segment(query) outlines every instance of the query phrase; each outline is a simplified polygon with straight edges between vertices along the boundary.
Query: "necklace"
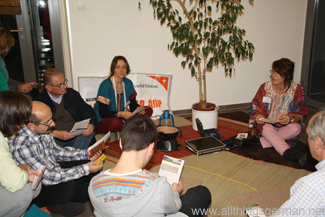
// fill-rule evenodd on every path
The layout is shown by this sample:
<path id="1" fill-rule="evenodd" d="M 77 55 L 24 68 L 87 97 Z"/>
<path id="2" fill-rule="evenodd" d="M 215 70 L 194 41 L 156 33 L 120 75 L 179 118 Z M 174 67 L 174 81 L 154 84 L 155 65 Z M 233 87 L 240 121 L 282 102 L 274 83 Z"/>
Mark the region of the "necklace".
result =
<path id="1" fill-rule="evenodd" d="M 116 109 L 118 109 L 118 105 L 117 102 L 118 102 L 117 98 L 117 94 L 115 81 L 114 74 L 112 79 L 113 81 L 114 93 L 115 97 Z M 125 91 L 124 80 L 123 82 L 123 91 L 122 95 L 123 93 L 124 105 L 124 109 L 125 111 L 127 106 L 126 103 L 126 95 L 125 97 L 126 93 Z"/>

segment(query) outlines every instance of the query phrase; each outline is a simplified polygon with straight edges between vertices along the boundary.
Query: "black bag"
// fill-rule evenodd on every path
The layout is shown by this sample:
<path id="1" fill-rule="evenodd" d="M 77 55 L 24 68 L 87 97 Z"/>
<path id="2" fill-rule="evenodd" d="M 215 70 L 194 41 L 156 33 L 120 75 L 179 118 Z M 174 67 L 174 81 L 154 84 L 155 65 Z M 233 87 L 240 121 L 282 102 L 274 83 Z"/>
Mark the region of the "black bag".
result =
<path id="1" fill-rule="evenodd" d="M 197 118 L 195 119 L 198 131 L 200 133 L 201 137 L 212 136 L 213 136 L 219 140 L 220 140 L 220 134 L 217 130 L 216 128 L 206 129 L 204 129 L 201 121 Z"/>

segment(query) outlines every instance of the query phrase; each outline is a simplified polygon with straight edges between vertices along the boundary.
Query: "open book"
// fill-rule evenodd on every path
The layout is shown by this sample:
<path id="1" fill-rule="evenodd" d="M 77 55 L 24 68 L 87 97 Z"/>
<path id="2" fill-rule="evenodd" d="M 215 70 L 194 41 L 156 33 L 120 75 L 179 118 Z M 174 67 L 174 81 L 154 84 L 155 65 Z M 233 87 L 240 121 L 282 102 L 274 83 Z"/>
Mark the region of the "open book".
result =
<path id="1" fill-rule="evenodd" d="M 94 156 L 96 155 L 96 153 L 105 149 L 105 143 L 108 138 L 109 138 L 110 134 L 110 132 L 107 133 L 107 134 L 94 144 L 90 147 L 87 150 L 89 158 L 92 161 L 96 160 L 99 158 L 95 159 L 94 160 Z"/>
<path id="2" fill-rule="evenodd" d="M 264 118 L 260 118 L 259 121 L 266 122 L 266 123 L 275 124 L 279 122 L 276 120 L 268 119 Z"/>
<path id="3" fill-rule="evenodd" d="M 135 114 L 136 114 L 148 108 L 149 107 L 145 107 L 141 109 L 137 109 L 132 112 Z"/>
<path id="4" fill-rule="evenodd" d="M 83 133 L 87 128 L 90 121 L 90 118 L 79 122 L 76 122 L 70 132 L 71 134 L 75 134 L 77 136 Z"/>
<path id="5" fill-rule="evenodd" d="M 175 158 L 168 156 L 164 155 L 159 171 L 159 175 L 168 177 L 167 178 L 167 180 L 171 185 L 175 182 L 178 183 L 184 164 L 184 160 Z"/>
<path id="6" fill-rule="evenodd" d="M 45 167 L 46 166 L 42 165 L 38 168 L 37 172 L 41 175 L 40 176 L 36 176 L 36 174 L 32 184 L 32 189 L 35 190 L 39 184 L 45 171 Z"/>

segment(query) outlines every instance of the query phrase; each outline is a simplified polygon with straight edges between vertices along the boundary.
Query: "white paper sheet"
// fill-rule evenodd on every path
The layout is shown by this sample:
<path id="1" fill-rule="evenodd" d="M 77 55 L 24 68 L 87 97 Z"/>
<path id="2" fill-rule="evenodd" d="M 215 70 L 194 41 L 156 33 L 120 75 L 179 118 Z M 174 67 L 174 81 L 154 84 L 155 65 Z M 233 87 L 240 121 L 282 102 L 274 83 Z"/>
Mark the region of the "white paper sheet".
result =
<path id="1" fill-rule="evenodd" d="M 184 162 L 184 160 L 175 158 L 168 156 L 164 155 L 160 168 L 159 173 L 159 175 L 168 177 L 167 178 L 167 180 L 171 185 L 175 182 L 178 183 L 180 178 L 181 173 L 183 168 Z"/>
<path id="2" fill-rule="evenodd" d="M 77 136 L 83 133 L 87 128 L 90 121 L 90 117 L 89 119 L 86 119 L 82 121 L 78 122 L 75 123 L 71 131 L 69 132 L 76 135 Z"/>
<path id="3" fill-rule="evenodd" d="M 40 168 L 38 168 L 37 172 L 41 175 L 39 176 L 35 175 L 32 185 L 32 189 L 35 190 L 39 184 L 41 180 L 45 170 L 45 166 L 43 165 L 41 165 Z"/>
<path id="4" fill-rule="evenodd" d="M 264 118 L 260 118 L 259 121 L 266 122 L 266 123 L 275 124 L 279 122 L 276 120 L 268 119 Z"/>
<path id="5" fill-rule="evenodd" d="M 138 109 L 134 110 L 133 113 L 136 114 L 148 108 L 149 107 L 144 107 L 146 108 Z"/>

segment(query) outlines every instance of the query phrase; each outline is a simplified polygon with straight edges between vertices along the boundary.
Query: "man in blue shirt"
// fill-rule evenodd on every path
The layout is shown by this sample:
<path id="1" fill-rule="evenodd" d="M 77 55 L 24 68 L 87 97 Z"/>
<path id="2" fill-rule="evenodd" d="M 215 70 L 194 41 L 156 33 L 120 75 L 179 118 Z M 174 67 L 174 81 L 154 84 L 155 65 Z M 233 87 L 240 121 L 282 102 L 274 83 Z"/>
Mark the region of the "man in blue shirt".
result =
<path id="1" fill-rule="evenodd" d="M 325 192 L 325 109 L 315 114 L 310 120 L 307 129 L 309 147 L 312 157 L 316 159 L 319 163 L 316 166 L 317 171 L 307 176 L 303 177 L 296 181 L 294 185 L 290 188 L 290 199 L 285 202 L 277 211 L 273 216 L 325 216 L 325 202 L 324 198 Z"/>

